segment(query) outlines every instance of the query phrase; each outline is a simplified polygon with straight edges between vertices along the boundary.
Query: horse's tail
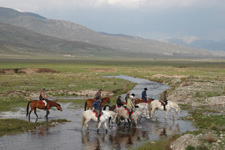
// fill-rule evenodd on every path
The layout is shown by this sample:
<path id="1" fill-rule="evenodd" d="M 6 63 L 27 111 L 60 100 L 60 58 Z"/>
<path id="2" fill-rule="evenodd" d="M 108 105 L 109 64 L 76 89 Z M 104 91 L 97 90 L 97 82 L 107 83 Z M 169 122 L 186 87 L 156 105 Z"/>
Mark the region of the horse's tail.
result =
<path id="1" fill-rule="evenodd" d="M 85 101 L 84 110 L 85 111 L 86 111 L 87 105 L 87 101 Z"/>
<path id="2" fill-rule="evenodd" d="M 105 105 L 103 108 L 103 110 L 106 110 L 106 107 L 111 107 L 109 105 Z"/>
<path id="3" fill-rule="evenodd" d="M 83 112 L 82 118 L 82 122 L 81 131 L 83 128 L 84 123 L 85 119 L 84 114 Z"/>
<path id="4" fill-rule="evenodd" d="M 29 106 L 31 101 L 29 101 L 27 105 L 27 111 L 26 116 L 28 116 L 29 110 Z"/>

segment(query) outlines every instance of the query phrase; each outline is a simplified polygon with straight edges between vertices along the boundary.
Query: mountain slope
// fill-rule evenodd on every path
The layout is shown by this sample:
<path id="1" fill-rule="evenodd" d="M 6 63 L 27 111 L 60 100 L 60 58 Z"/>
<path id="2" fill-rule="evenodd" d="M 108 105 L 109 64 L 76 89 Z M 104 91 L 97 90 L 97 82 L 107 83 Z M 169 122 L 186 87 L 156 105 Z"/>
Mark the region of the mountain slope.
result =
<path id="1" fill-rule="evenodd" d="M 207 40 L 201 39 L 194 37 L 185 37 L 181 38 L 168 38 L 163 40 L 166 42 L 180 45 L 187 46 L 195 48 L 202 48 L 210 50 L 216 50 L 225 51 L 225 41 L 219 41 Z"/>
<path id="2" fill-rule="evenodd" d="M 58 55 L 72 55 L 79 56 L 77 55 L 94 56 L 101 56 L 110 55 L 115 56 L 114 54 L 116 53 L 120 55 L 124 55 L 123 54 L 113 49 L 101 46 L 99 46 L 83 42 L 75 41 L 68 41 L 36 33 L 26 29 L 16 26 L 0 23 L 0 53 L 2 54 L 25 55 L 53 55 L 51 54 Z"/>
<path id="3" fill-rule="evenodd" d="M 39 15 L 33 13 L 29 13 L 19 12 L 15 10 L 7 8 L 0 7 L 0 22 L 14 25 L 19 26 L 38 33 L 41 34 L 58 38 L 71 41 L 80 41 L 88 43 L 105 47 L 109 47 L 112 49 L 116 49 L 121 52 L 124 53 L 144 55 L 150 55 L 173 56 L 177 57 L 184 56 L 189 56 L 208 57 L 213 55 L 217 55 L 216 53 L 208 51 L 204 49 L 199 49 L 181 46 L 176 45 L 158 41 L 154 40 L 145 39 L 137 37 L 123 36 L 118 35 L 102 34 L 94 31 L 78 24 L 66 21 L 58 20 L 47 19 Z"/>

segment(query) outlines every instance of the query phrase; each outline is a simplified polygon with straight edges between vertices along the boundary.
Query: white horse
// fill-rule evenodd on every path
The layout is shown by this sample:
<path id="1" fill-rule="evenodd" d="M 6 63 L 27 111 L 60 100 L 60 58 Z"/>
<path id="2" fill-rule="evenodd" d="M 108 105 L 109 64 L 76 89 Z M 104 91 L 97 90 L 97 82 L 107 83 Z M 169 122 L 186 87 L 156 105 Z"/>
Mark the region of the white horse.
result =
<path id="1" fill-rule="evenodd" d="M 108 130 L 107 121 L 108 121 L 110 117 L 111 117 L 111 118 L 113 121 L 114 122 L 116 118 L 117 115 L 118 114 L 112 111 L 102 111 L 102 115 L 100 116 L 100 120 L 98 124 L 98 127 L 97 132 L 98 132 L 100 127 L 103 122 L 105 127 L 106 133 Z M 81 130 L 82 130 L 85 123 L 86 130 L 89 129 L 88 122 L 91 120 L 93 120 L 97 122 L 98 120 L 97 116 L 96 118 L 96 113 L 95 113 L 91 110 L 87 110 L 83 112 L 82 119 L 82 123 Z"/>
<path id="2" fill-rule="evenodd" d="M 117 119 L 118 117 L 119 121 L 122 116 L 124 119 L 128 119 L 129 121 L 129 115 L 127 109 L 123 108 L 125 107 L 119 107 L 121 108 L 117 108 L 116 107 L 115 112 L 118 113 Z M 142 114 L 143 114 L 143 110 L 139 108 L 134 109 L 136 110 L 131 114 L 131 117 L 134 121 L 136 126 L 138 126 L 138 121 Z"/>
<path id="3" fill-rule="evenodd" d="M 149 105 L 148 103 L 139 103 L 135 105 L 139 107 L 139 109 L 142 109 L 143 113 L 148 120 L 150 118 L 148 113 L 148 109 Z"/>
<path id="4" fill-rule="evenodd" d="M 164 111 L 164 107 L 160 101 L 159 100 L 155 100 L 151 102 L 149 106 L 149 113 L 151 120 L 153 111 L 156 117 L 156 119 L 158 118 L 156 114 L 156 110 L 160 110 Z M 165 110 L 166 112 L 165 119 L 167 119 L 168 110 L 169 111 L 173 112 L 173 120 L 175 117 L 175 111 L 179 116 L 180 112 L 180 108 L 179 105 L 174 102 L 170 101 L 168 101 L 168 104 L 166 106 L 166 110 Z"/>

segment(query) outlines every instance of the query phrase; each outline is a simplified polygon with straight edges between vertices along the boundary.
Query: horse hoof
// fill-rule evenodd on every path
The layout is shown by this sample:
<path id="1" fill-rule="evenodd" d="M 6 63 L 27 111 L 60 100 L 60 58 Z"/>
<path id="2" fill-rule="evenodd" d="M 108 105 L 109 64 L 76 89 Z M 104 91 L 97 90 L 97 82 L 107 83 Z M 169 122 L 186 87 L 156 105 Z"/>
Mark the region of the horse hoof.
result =
<path id="1" fill-rule="evenodd" d="M 108 130 L 106 128 L 105 132 L 108 133 Z"/>
<path id="2" fill-rule="evenodd" d="M 99 133 L 99 129 L 97 129 L 97 133 Z"/>

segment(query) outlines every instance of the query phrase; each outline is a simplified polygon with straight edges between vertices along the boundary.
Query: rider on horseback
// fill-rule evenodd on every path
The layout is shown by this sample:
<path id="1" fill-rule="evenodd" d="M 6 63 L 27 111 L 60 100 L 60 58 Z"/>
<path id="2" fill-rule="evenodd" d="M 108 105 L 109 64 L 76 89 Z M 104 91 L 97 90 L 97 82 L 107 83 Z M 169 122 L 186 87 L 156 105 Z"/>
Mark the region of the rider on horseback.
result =
<path id="1" fill-rule="evenodd" d="M 40 100 L 44 103 L 45 107 L 45 111 L 47 108 L 47 102 L 46 101 L 47 99 L 45 95 L 45 90 L 46 92 L 45 88 L 43 88 L 40 94 L 39 99 Z"/>
<path id="2" fill-rule="evenodd" d="M 125 97 L 125 101 L 127 104 L 127 101 L 130 96 L 130 92 L 128 91 Z"/>
<path id="3" fill-rule="evenodd" d="M 97 97 L 100 101 L 100 104 L 102 102 L 101 97 L 102 99 L 102 89 L 101 89 L 95 94 L 95 98 L 93 99 L 97 99 Z"/>
<path id="4" fill-rule="evenodd" d="M 142 93 L 142 98 L 140 98 L 146 102 L 147 102 L 147 90 L 149 89 L 145 88 L 144 87 L 144 91 Z"/>
<path id="5" fill-rule="evenodd" d="M 128 98 L 127 103 L 127 107 L 129 111 L 129 120 L 131 118 L 131 114 L 133 110 L 134 107 L 135 109 L 134 103 L 132 101 L 134 98 L 135 94 L 133 94 Z"/>
<path id="6" fill-rule="evenodd" d="M 164 110 L 166 110 L 166 106 L 168 102 L 167 97 L 167 91 L 165 90 L 164 92 L 160 94 L 160 100 L 162 103 L 164 107 Z"/>
<path id="7" fill-rule="evenodd" d="M 123 106 L 123 104 L 121 100 L 123 98 L 120 96 L 118 96 L 117 103 L 118 108 L 119 107 Z"/>
<path id="8" fill-rule="evenodd" d="M 99 97 L 97 97 L 93 104 L 94 109 L 97 113 L 98 123 L 100 120 L 100 114 L 101 108 L 100 101 Z"/>

